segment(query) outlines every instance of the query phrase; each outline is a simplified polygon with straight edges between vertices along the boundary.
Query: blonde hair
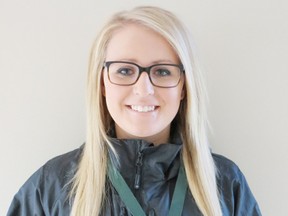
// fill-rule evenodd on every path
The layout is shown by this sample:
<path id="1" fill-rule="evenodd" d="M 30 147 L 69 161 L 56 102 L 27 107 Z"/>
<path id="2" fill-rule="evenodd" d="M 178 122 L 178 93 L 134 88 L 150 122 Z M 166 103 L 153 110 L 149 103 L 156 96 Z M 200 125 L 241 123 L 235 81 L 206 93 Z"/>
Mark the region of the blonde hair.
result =
<path id="1" fill-rule="evenodd" d="M 107 162 L 107 151 L 110 144 L 107 134 L 113 122 L 108 112 L 101 90 L 103 84 L 102 77 L 102 72 L 106 49 L 110 39 L 116 29 L 122 28 L 128 23 L 132 23 L 146 26 L 163 36 L 170 44 L 174 49 L 185 69 L 185 84 L 186 94 L 178 113 L 177 118 L 183 141 L 182 157 L 190 190 L 202 214 L 208 216 L 217 216 L 222 215 L 217 189 L 216 178 L 216 170 L 212 156 L 208 144 L 206 130 L 207 122 L 205 104 L 206 94 L 198 64 L 195 56 L 190 37 L 182 23 L 171 13 L 160 8 L 154 7 L 138 7 L 129 11 L 125 11 L 115 14 L 112 18 L 104 27 L 96 39 L 91 51 L 88 77 L 87 108 L 87 138 L 79 166 L 74 178 L 71 193 L 71 197 L 73 197 L 72 216 L 81 215 L 99 215 L 103 206 L 105 197 L 105 186 Z"/>

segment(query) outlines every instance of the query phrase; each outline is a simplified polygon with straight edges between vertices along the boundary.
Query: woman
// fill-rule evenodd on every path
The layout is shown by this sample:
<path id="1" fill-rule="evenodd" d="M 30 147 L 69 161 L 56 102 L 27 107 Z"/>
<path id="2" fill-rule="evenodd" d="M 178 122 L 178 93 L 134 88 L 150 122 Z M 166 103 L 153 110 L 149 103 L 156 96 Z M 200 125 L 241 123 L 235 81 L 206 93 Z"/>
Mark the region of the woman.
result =
<path id="1" fill-rule="evenodd" d="M 207 140 L 206 129 L 205 94 L 201 76 L 189 36 L 180 21 L 170 12 L 154 7 L 139 7 L 132 10 L 116 14 L 104 27 L 97 37 L 91 53 L 88 80 L 87 140 L 85 145 L 79 149 L 53 159 L 46 164 L 29 179 L 16 195 L 7 215 L 166 215 L 204 215 L 208 216 L 231 215 L 262 215 L 243 175 L 236 165 L 224 157 L 211 153 Z"/>

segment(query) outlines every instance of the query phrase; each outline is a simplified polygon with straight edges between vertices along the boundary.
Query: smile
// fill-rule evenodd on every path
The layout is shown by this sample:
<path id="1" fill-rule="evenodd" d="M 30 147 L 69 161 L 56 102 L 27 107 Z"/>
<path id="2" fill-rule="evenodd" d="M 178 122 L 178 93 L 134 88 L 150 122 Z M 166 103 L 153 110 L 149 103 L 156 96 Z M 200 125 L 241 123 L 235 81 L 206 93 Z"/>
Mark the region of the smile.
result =
<path id="1" fill-rule="evenodd" d="M 132 105 L 130 106 L 132 110 L 139 112 L 150 112 L 155 110 L 156 106 L 144 106 L 136 105 Z"/>

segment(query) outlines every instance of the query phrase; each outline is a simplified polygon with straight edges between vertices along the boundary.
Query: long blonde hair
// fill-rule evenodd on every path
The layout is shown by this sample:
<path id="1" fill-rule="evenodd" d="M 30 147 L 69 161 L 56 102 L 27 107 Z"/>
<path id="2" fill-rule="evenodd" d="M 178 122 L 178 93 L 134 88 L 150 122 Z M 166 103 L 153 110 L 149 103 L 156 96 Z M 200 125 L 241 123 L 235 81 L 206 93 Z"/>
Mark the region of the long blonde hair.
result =
<path id="1" fill-rule="evenodd" d="M 206 130 L 207 122 L 205 104 L 206 95 L 198 63 L 195 56 L 190 37 L 182 23 L 171 13 L 158 7 L 138 7 L 132 10 L 120 12 L 114 15 L 103 28 L 96 39 L 91 51 L 88 77 L 87 102 L 87 138 L 79 166 L 72 183 L 71 197 L 73 197 L 72 216 L 87 215 L 99 215 L 103 206 L 105 195 L 105 186 L 107 162 L 107 149 L 110 144 L 107 134 L 113 123 L 112 119 L 108 112 L 102 92 L 102 72 L 106 49 L 110 39 L 112 37 L 115 30 L 123 27 L 128 23 L 133 23 L 146 26 L 163 36 L 170 44 L 174 49 L 185 68 L 185 84 L 186 94 L 178 113 L 177 123 L 181 130 L 183 142 L 183 149 L 182 154 L 189 187 L 198 207 L 204 216 L 218 216 L 222 215 L 217 189 L 216 178 L 216 171 L 213 159 L 208 144 Z"/>

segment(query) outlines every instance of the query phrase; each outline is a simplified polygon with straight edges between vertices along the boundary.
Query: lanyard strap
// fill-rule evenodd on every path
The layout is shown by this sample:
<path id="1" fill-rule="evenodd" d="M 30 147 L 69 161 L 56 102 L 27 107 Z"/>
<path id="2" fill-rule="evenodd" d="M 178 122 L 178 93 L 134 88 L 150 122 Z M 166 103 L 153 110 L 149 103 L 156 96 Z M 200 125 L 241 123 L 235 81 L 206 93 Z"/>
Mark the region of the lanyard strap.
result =
<path id="1" fill-rule="evenodd" d="M 117 169 L 113 169 L 111 164 L 109 162 L 108 169 L 108 175 L 111 182 L 114 187 L 118 193 L 124 203 L 130 212 L 135 216 L 146 216 L 146 215 L 144 211 L 132 192 L 121 175 Z M 174 191 L 168 216 L 180 216 L 182 213 L 188 185 L 186 178 L 185 172 L 183 166 L 181 165 L 179 169 L 179 171 Z"/>

